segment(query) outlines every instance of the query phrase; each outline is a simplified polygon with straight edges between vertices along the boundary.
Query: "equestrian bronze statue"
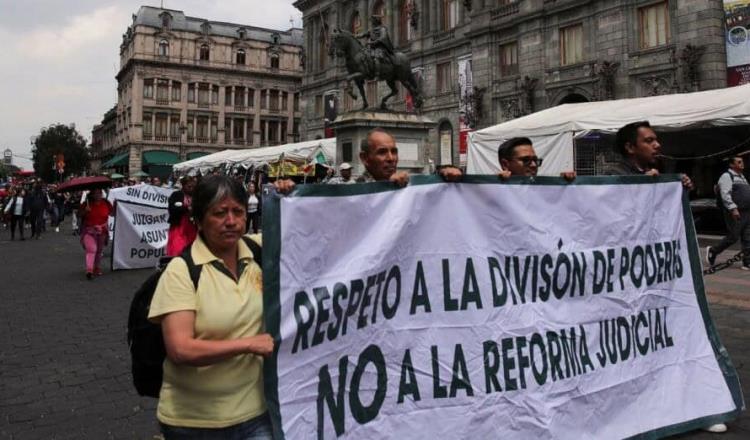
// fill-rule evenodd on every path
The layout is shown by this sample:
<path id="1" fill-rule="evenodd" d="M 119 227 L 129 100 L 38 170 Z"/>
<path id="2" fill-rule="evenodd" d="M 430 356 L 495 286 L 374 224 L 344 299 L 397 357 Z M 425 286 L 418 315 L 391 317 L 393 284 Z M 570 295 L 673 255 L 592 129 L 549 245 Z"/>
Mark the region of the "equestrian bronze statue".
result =
<path id="1" fill-rule="evenodd" d="M 368 105 L 364 85 L 366 80 L 372 80 L 385 81 L 390 89 L 390 93 L 381 100 L 380 109 L 387 110 L 387 100 L 399 93 L 395 82 L 400 82 L 411 94 L 415 108 L 421 109 L 423 101 L 416 79 L 411 71 L 410 61 L 404 53 L 395 51 L 386 27 L 382 25 L 379 16 L 372 16 L 372 22 L 373 26 L 371 30 L 356 36 L 348 32 L 338 29 L 334 30 L 329 49 L 329 54 L 344 58 L 348 74 L 346 91 L 354 100 L 358 99 L 351 87 L 352 80 L 356 85 L 363 102 L 362 110 L 368 109 Z M 358 39 L 367 39 L 367 46 L 363 45 Z"/>

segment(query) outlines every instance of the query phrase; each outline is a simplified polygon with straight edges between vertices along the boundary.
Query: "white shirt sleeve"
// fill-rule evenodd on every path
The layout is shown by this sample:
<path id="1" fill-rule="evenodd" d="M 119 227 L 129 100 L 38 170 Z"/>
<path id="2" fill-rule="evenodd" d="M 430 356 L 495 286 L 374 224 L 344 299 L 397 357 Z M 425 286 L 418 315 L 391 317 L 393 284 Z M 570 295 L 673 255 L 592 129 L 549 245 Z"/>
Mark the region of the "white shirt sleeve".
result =
<path id="1" fill-rule="evenodd" d="M 720 178 L 718 182 L 720 193 L 721 198 L 723 202 L 725 208 L 730 211 L 737 208 L 737 205 L 733 201 L 731 197 L 732 188 L 733 184 L 731 176 L 729 171 L 726 171 Z"/>

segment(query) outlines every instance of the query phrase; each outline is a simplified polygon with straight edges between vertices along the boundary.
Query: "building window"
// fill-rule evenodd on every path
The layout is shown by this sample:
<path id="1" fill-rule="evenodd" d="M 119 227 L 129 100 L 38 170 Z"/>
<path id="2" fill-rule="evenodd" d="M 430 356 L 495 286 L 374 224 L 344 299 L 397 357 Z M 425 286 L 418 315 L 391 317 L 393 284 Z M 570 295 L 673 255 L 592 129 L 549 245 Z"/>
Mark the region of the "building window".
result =
<path id="1" fill-rule="evenodd" d="M 165 140 L 168 135 L 168 118 L 166 114 L 157 114 L 155 120 L 155 132 L 156 140 Z"/>
<path id="2" fill-rule="evenodd" d="M 246 53 L 244 49 L 238 49 L 236 53 L 236 64 L 241 65 L 245 65 L 246 59 Z"/>
<path id="3" fill-rule="evenodd" d="M 232 87 L 228 85 L 225 89 L 225 106 L 232 106 Z"/>
<path id="4" fill-rule="evenodd" d="M 199 59 L 202 61 L 208 61 L 210 52 L 208 44 L 202 44 L 200 47 L 199 55 Z"/>
<path id="5" fill-rule="evenodd" d="M 211 103 L 215 105 L 219 105 L 219 86 L 215 85 L 213 85 L 211 91 Z"/>
<path id="6" fill-rule="evenodd" d="M 158 79 L 157 82 L 156 98 L 157 102 L 165 102 L 169 101 L 169 80 L 163 79 Z"/>
<path id="7" fill-rule="evenodd" d="M 166 39 L 162 39 L 159 43 L 158 48 L 158 55 L 164 57 L 170 56 L 169 55 L 169 43 Z"/>
<path id="8" fill-rule="evenodd" d="M 445 63 L 441 63 L 436 66 L 436 77 L 437 93 L 443 93 L 451 91 L 451 65 L 450 61 Z"/>
<path id="9" fill-rule="evenodd" d="M 327 42 L 325 26 L 327 26 L 322 24 L 318 39 L 318 69 L 323 70 L 326 68 L 328 55 L 327 48 Z"/>
<path id="10" fill-rule="evenodd" d="M 352 16 L 352 18 L 350 28 L 351 32 L 356 35 L 362 32 L 363 28 L 362 27 L 362 21 L 361 19 L 358 11 L 355 11 Z"/>
<path id="11" fill-rule="evenodd" d="M 316 118 L 323 117 L 323 97 L 322 95 L 319 95 L 315 96 L 315 105 L 314 109 Z"/>
<path id="12" fill-rule="evenodd" d="M 287 111 L 288 109 L 288 92 L 285 91 L 281 93 L 281 110 L 283 111 Z"/>
<path id="13" fill-rule="evenodd" d="M 180 135 L 180 131 L 179 130 L 180 124 L 179 117 L 177 116 L 172 116 L 170 119 L 170 123 L 169 127 L 171 140 L 178 140 Z"/>
<path id="14" fill-rule="evenodd" d="M 195 83 L 189 83 L 188 88 L 187 100 L 190 104 L 195 102 Z"/>
<path id="15" fill-rule="evenodd" d="M 459 4 L 458 0 L 442 0 L 442 15 L 441 19 L 442 25 L 442 29 L 445 31 L 450 30 L 456 27 L 458 23 L 459 11 Z"/>
<path id="16" fill-rule="evenodd" d="M 143 96 L 145 98 L 152 99 L 154 95 L 154 80 L 152 79 L 145 79 L 144 81 Z"/>
<path id="17" fill-rule="evenodd" d="M 640 49 L 645 49 L 664 45 L 669 42 L 669 19 L 668 2 L 663 2 L 643 7 L 638 10 L 639 16 Z"/>
<path id="18" fill-rule="evenodd" d="M 152 114 L 148 113 L 144 113 L 143 116 L 143 122 L 142 120 L 143 128 L 143 135 L 146 136 L 151 136 L 153 131 L 152 130 Z"/>
<path id="19" fill-rule="evenodd" d="M 294 111 L 300 111 L 300 93 L 295 93 L 294 96 Z"/>
<path id="20" fill-rule="evenodd" d="M 373 15 L 379 16 L 384 24 L 387 23 L 386 17 L 385 2 L 382 0 L 377 0 L 374 5 L 372 10 Z"/>
<path id="21" fill-rule="evenodd" d="M 499 49 L 499 61 L 500 73 L 502 77 L 510 76 L 518 74 L 518 63 L 517 42 L 510 43 L 501 45 Z"/>
<path id="22" fill-rule="evenodd" d="M 180 101 L 181 99 L 181 82 L 176 81 L 172 81 L 172 86 L 171 99 L 174 101 Z"/>
<path id="23" fill-rule="evenodd" d="M 260 97 L 260 108 L 263 110 L 267 109 L 267 98 L 268 94 L 267 90 L 261 90 Z"/>
<path id="24" fill-rule="evenodd" d="M 275 112 L 279 111 L 279 91 L 277 90 L 270 90 L 270 104 L 269 106 L 271 111 Z"/>
<path id="25" fill-rule="evenodd" d="M 569 65 L 581 62 L 583 61 L 583 26 L 579 24 L 559 29 L 560 31 L 561 65 Z"/>
<path id="26" fill-rule="evenodd" d="M 400 9 L 399 10 L 399 45 L 406 45 L 412 38 L 412 29 L 410 23 L 410 0 L 402 0 Z"/>
<path id="27" fill-rule="evenodd" d="M 275 53 L 271 53 L 270 56 L 270 67 L 273 69 L 279 69 L 279 54 Z"/>
<path id="28" fill-rule="evenodd" d="M 251 88 L 247 88 L 247 107 L 252 108 L 254 107 L 254 96 L 255 90 Z"/>
<path id="29" fill-rule="evenodd" d="M 233 139 L 242 140 L 246 139 L 245 138 L 245 132 L 244 128 L 245 120 L 243 119 L 234 119 Z"/>
<path id="30" fill-rule="evenodd" d="M 200 83 L 198 87 L 198 105 L 208 105 L 209 101 L 209 85 L 204 83 Z"/>

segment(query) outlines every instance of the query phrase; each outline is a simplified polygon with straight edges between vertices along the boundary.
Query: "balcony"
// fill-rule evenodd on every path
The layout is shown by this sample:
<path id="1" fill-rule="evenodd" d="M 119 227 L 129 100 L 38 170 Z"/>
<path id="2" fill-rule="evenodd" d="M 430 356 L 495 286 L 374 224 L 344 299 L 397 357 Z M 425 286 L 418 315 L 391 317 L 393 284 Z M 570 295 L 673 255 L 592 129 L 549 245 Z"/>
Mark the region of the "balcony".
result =
<path id="1" fill-rule="evenodd" d="M 235 111 L 240 112 L 245 112 L 247 109 L 247 107 L 240 105 L 235 105 L 234 108 Z"/>
<path id="2" fill-rule="evenodd" d="M 169 137 L 170 142 L 179 142 L 180 140 L 180 139 L 179 135 L 173 135 Z"/>
<path id="3" fill-rule="evenodd" d="M 169 137 L 166 135 L 155 135 L 154 140 L 157 141 L 165 142 L 169 140 Z"/>
<path id="4" fill-rule="evenodd" d="M 153 138 L 152 134 L 148 133 L 144 133 L 142 137 L 143 139 L 149 141 L 153 139 Z"/>
<path id="5" fill-rule="evenodd" d="M 437 44 L 446 41 L 453 39 L 455 35 L 455 31 L 454 29 L 450 29 L 450 30 L 442 32 L 433 36 L 433 44 Z"/>
<path id="6" fill-rule="evenodd" d="M 209 103 L 205 102 L 199 102 L 197 105 L 198 108 L 203 108 L 208 109 L 210 107 Z"/>
<path id="7" fill-rule="evenodd" d="M 194 137 L 189 135 L 188 137 L 187 135 L 187 142 L 191 143 L 196 141 Z"/>
<path id="8" fill-rule="evenodd" d="M 500 6 L 496 8 L 490 12 L 490 19 L 495 20 L 515 14 L 519 12 L 519 2 L 515 2 L 509 4 Z"/>
<path id="9" fill-rule="evenodd" d="M 218 143 L 218 137 L 212 137 L 210 141 L 211 144 L 215 144 Z"/>
<path id="10" fill-rule="evenodd" d="M 199 143 L 208 143 L 208 137 L 196 137 L 196 142 Z"/>
<path id="11" fill-rule="evenodd" d="M 246 143 L 247 142 L 243 139 L 235 139 L 230 142 L 234 144 L 235 145 L 245 145 Z"/>
<path id="12" fill-rule="evenodd" d="M 168 105 L 170 104 L 170 100 L 167 98 L 156 98 L 155 102 L 156 102 L 157 105 Z"/>

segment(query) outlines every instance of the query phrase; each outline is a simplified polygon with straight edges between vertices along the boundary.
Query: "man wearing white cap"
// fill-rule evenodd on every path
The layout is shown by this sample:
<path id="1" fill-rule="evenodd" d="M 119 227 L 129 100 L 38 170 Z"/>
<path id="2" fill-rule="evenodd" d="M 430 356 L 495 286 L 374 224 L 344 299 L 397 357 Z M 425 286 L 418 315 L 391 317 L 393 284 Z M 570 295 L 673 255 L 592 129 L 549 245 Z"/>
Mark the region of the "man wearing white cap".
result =
<path id="1" fill-rule="evenodd" d="M 356 183 L 354 179 L 351 178 L 352 168 L 350 164 L 344 161 L 339 167 L 339 174 L 341 175 L 329 179 L 328 184 L 352 184 Z"/>

